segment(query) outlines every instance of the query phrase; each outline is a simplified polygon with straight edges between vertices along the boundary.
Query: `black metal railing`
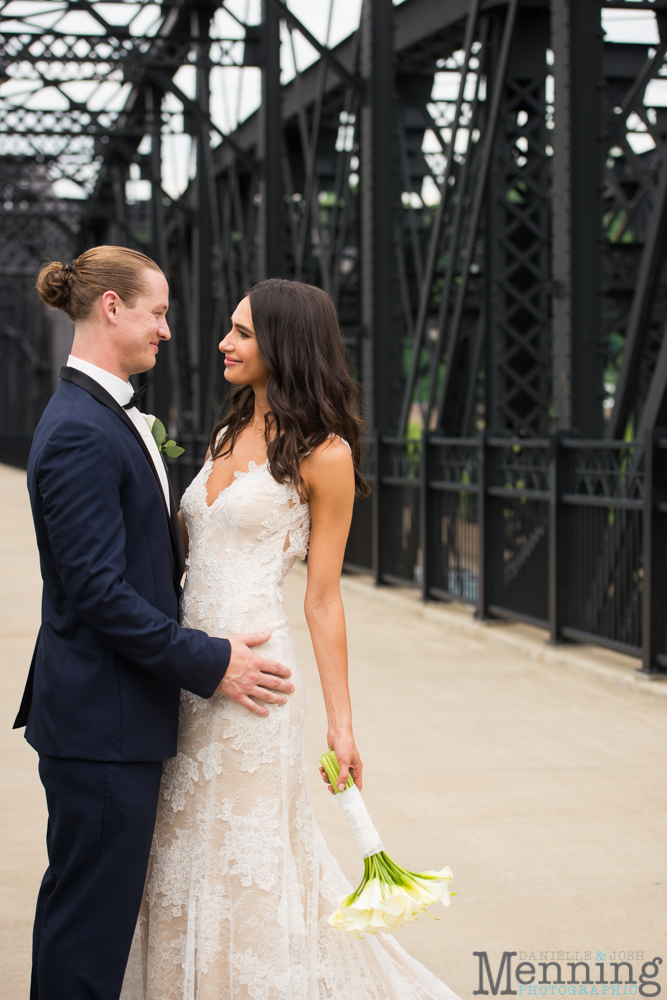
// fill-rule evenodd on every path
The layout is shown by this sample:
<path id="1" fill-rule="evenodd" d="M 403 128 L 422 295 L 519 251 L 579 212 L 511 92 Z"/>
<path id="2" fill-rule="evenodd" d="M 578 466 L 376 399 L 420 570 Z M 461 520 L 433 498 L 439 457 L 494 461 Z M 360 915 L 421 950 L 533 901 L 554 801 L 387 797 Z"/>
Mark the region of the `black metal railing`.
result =
<path id="1" fill-rule="evenodd" d="M 423 444 L 424 456 L 422 475 L 422 536 L 423 594 L 426 599 L 456 600 L 476 604 L 479 598 L 479 495 L 480 477 L 479 444 L 476 439 L 454 439 L 428 435 Z"/>
<path id="2" fill-rule="evenodd" d="M 377 461 L 375 514 L 376 550 L 376 579 L 378 583 L 397 583 L 420 587 L 422 582 L 421 510 L 420 506 L 422 441 L 397 438 L 382 438 L 378 444 Z"/>
<path id="3" fill-rule="evenodd" d="M 645 490 L 644 445 L 637 442 L 597 442 L 563 438 L 557 441 L 554 465 L 553 558 L 556 577 L 553 586 L 552 632 L 554 636 L 605 645 L 623 652 L 640 655 L 642 646 L 642 597 L 644 580 L 643 523 L 647 498 Z"/>
<path id="4" fill-rule="evenodd" d="M 373 503 L 362 501 L 356 509 L 344 567 L 373 573 L 378 583 L 419 587 L 425 600 L 455 600 L 474 605 L 480 618 L 503 618 L 528 622 L 549 629 L 553 643 L 568 640 L 592 643 L 643 658 L 643 670 L 650 673 L 667 671 L 667 440 L 667 429 L 650 432 L 645 442 L 586 441 L 562 432 L 545 439 L 514 439 L 485 433 L 478 439 L 454 439 L 426 433 L 421 440 L 384 437 L 377 443 Z"/>
<path id="5" fill-rule="evenodd" d="M 551 443 L 549 439 L 530 439 L 518 442 L 504 438 L 486 436 L 483 441 L 481 458 L 483 487 L 482 504 L 484 546 L 479 606 L 480 617 L 504 617 L 523 620 L 544 627 L 548 627 L 549 527 L 549 484 Z"/>
<path id="6" fill-rule="evenodd" d="M 528 622 L 549 629 L 552 642 L 567 640 L 592 643 L 642 658 L 645 673 L 667 672 L 667 428 L 649 432 L 645 442 L 587 441 L 560 432 L 548 439 L 515 439 L 486 433 L 475 439 L 448 438 L 428 433 L 421 440 L 386 437 L 365 448 L 364 475 L 373 488 L 370 498 L 357 498 L 343 565 L 346 571 L 372 573 L 377 583 L 407 585 L 420 589 L 425 600 L 463 601 L 475 607 L 479 618 L 501 618 Z M 186 453 L 169 463 L 174 490 L 179 497 L 203 465 L 209 442 L 208 434 L 185 434 L 178 438 Z"/>

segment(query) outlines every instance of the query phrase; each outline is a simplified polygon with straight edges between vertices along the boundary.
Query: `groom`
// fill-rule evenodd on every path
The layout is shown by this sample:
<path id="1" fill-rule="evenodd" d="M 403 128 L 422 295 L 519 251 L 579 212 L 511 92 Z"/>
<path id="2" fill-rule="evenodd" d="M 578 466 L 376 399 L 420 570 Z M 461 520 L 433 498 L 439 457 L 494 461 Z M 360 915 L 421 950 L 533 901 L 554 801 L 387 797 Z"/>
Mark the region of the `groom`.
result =
<path id="1" fill-rule="evenodd" d="M 36 749 L 49 812 L 47 839 L 49 864 L 39 892 L 34 929 L 31 1000 L 118 1000 L 146 876 L 163 760 L 176 755 L 179 693 L 182 687 L 206 699 L 217 694 L 239 701 L 251 712 L 269 714 L 263 702 L 284 703 L 292 688 L 287 667 L 256 655 L 251 648 L 268 640 L 268 632 L 222 639 L 178 626 L 178 599 L 184 560 L 177 506 L 158 448 L 137 408 L 129 376 L 153 368 L 160 344 L 169 340 L 167 281 L 158 266 L 139 253 L 119 247 L 96 247 L 67 267 L 51 264 L 37 278 L 41 299 L 62 306 L 76 320 L 72 354 L 36 431 L 28 465 L 28 483 L 43 576 L 42 621 L 24 697 L 14 728 L 26 725 L 26 739 Z M 124 294 L 123 277 L 132 268 L 138 296 Z"/>

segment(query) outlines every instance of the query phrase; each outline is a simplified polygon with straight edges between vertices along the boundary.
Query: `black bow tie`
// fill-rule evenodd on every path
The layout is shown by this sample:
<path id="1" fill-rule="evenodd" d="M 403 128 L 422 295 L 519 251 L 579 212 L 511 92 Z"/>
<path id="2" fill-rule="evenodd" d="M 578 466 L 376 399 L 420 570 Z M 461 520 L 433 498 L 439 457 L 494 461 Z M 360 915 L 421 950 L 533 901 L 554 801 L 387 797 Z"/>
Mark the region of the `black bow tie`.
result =
<path id="1" fill-rule="evenodd" d="M 123 409 L 128 410 L 133 407 L 141 400 L 148 390 L 149 386 L 146 384 L 134 392 L 129 402 L 123 405 Z"/>

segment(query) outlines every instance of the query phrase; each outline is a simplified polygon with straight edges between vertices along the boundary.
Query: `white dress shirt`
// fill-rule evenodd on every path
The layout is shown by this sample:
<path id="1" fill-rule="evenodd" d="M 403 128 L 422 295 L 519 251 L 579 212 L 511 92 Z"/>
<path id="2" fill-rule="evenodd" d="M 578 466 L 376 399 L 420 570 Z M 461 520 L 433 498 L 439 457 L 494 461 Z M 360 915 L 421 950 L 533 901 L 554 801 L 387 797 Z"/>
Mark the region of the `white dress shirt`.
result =
<path id="1" fill-rule="evenodd" d="M 111 373 L 88 362 L 77 358 L 70 354 L 67 361 L 67 366 L 78 370 L 86 374 L 100 385 L 123 407 L 132 397 L 134 390 L 131 384 L 123 380 Z M 168 509 L 170 512 L 170 497 L 167 473 L 156 442 L 144 418 L 136 406 L 135 406 L 125 411 L 139 432 L 146 445 L 158 475 Z"/>

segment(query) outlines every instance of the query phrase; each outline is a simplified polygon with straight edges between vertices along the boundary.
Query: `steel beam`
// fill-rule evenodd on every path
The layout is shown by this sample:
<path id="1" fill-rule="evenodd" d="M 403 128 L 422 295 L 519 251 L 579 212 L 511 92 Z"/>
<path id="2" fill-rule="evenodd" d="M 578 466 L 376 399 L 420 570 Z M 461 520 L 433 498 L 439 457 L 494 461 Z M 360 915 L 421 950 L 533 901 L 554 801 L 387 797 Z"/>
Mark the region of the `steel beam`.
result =
<path id="1" fill-rule="evenodd" d="M 458 91 L 451 130 L 451 137 L 446 150 L 447 160 L 440 190 L 440 201 L 436 209 L 432 223 L 425 270 L 421 283 L 418 311 L 414 331 L 411 366 L 408 375 L 400 421 L 400 434 L 406 433 L 413 393 L 418 370 L 428 311 L 432 296 L 432 286 L 441 239 L 442 224 L 449 193 L 449 181 L 452 174 L 454 162 L 454 151 L 460 124 L 461 112 L 468 75 L 472 44 L 475 38 L 480 0 L 469 0 L 463 48 L 464 54 Z M 455 254 L 450 254 L 450 265 L 447 270 L 443 300 L 448 299 Z M 436 133 L 440 135 L 440 130 L 436 128 Z"/>
<path id="2" fill-rule="evenodd" d="M 284 268 L 284 242 L 285 212 L 281 164 L 282 159 L 280 62 L 280 12 L 270 0 L 262 0 L 262 43 L 263 47 L 261 124 L 260 135 L 261 184 L 260 191 L 260 257 L 258 270 L 260 279 L 282 275 Z"/>
<path id="3" fill-rule="evenodd" d="M 361 313 L 365 333 L 363 375 L 368 425 L 378 433 L 387 433 L 392 429 L 395 421 L 400 358 L 395 333 L 393 278 L 395 268 L 393 212 L 397 209 L 392 151 L 394 136 L 394 101 L 393 0 L 365 0 L 361 17 L 361 68 L 366 90 L 365 101 L 361 111 L 361 262 L 362 270 Z"/>
<path id="4" fill-rule="evenodd" d="M 665 416 L 664 411 L 667 394 L 667 337 L 664 337 L 657 359 L 638 425 L 635 431 L 635 439 L 640 441 L 644 439 L 646 432 L 654 429 L 661 422 L 660 418 Z"/>
<path id="5" fill-rule="evenodd" d="M 196 70 L 196 101 L 199 112 L 196 123 L 197 160 L 196 193 L 196 223 L 193 236 L 192 280 L 197 307 L 197 321 L 193 328 L 198 342 L 197 361 L 197 372 L 193 379 L 194 410 L 196 414 L 196 431 L 204 431 L 208 429 L 206 406 L 204 371 L 210 356 L 210 345 L 214 318 L 212 253 L 213 249 L 213 207 L 211 198 L 209 114 L 210 98 L 209 67 L 205 58 L 210 44 L 209 32 L 212 10 L 209 4 L 201 4 L 192 11 L 192 35 L 197 38 L 198 64 Z"/>
<path id="6" fill-rule="evenodd" d="M 494 430 L 529 436 L 543 436 L 550 430 L 548 405 L 550 365 L 549 351 L 550 333 L 550 215 L 548 198 L 550 162 L 546 149 L 550 136 L 545 126 L 546 105 L 547 50 L 549 46 L 549 11 L 521 9 L 517 14 L 507 70 L 502 85 L 502 102 L 487 186 L 485 266 L 486 290 L 486 425 Z"/>
<path id="7" fill-rule="evenodd" d="M 571 234 L 571 143 L 569 126 L 571 98 L 570 63 L 570 4 L 564 0 L 551 0 L 551 46 L 554 53 L 554 114 L 556 126 L 553 132 L 552 182 L 551 197 L 552 219 L 552 393 L 556 428 L 566 429 L 572 426 L 571 286 L 571 263 L 570 256 Z"/>
<path id="8" fill-rule="evenodd" d="M 161 182 L 162 162 L 161 109 L 163 94 L 155 85 L 146 87 L 146 117 L 147 131 L 151 138 L 151 149 L 149 162 L 151 189 L 151 254 L 153 259 L 164 270 L 167 266 L 167 247 L 162 188 Z"/>
<path id="9" fill-rule="evenodd" d="M 601 277 L 603 148 L 602 143 L 602 33 L 598 3 L 571 3 L 567 0 L 551 0 L 552 32 L 555 83 L 555 115 L 552 200 L 554 308 L 553 333 L 553 393 L 557 426 L 562 429 L 576 427 L 583 436 L 596 437 L 602 434 L 602 324 Z"/>
<path id="10" fill-rule="evenodd" d="M 462 322 L 475 246 L 486 190 L 487 180 L 492 159 L 494 142 L 504 88 L 504 83 L 518 6 L 518 0 L 509 0 L 506 10 L 497 60 L 493 75 L 491 101 L 483 140 L 484 146 L 478 171 L 475 180 L 476 185 L 472 199 L 468 232 L 461 263 L 461 281 L 457 288 L 451 326 L 447 327 L 447 304 L 443 300 L 444 321 L 441 331 L 441 344 L 448 351 L 443 382 L 437 401 L 437 416 L 436 427 L 448 431 L 449 410 L 458 372 L 458 356 L 460 351 Z"/>
<path id="11" fill-rule="evenodd" d="M 168 271 L 168 253 L 161 179 L 162 165 L 161 121 L 162 91 L 154 85 L 148 85 L 145 95 L 147 131 L 152 139 L 149 165 L 151 188 L 151 257 L 164 271 Z M 155 368 L 149 377 L 150 391 L 146 406 L 153 412 L 164 414 L 173 432 L 180 424 L 180 392 L 175 341 L 174 340 L 163 354 L 158 355 Z"/>

